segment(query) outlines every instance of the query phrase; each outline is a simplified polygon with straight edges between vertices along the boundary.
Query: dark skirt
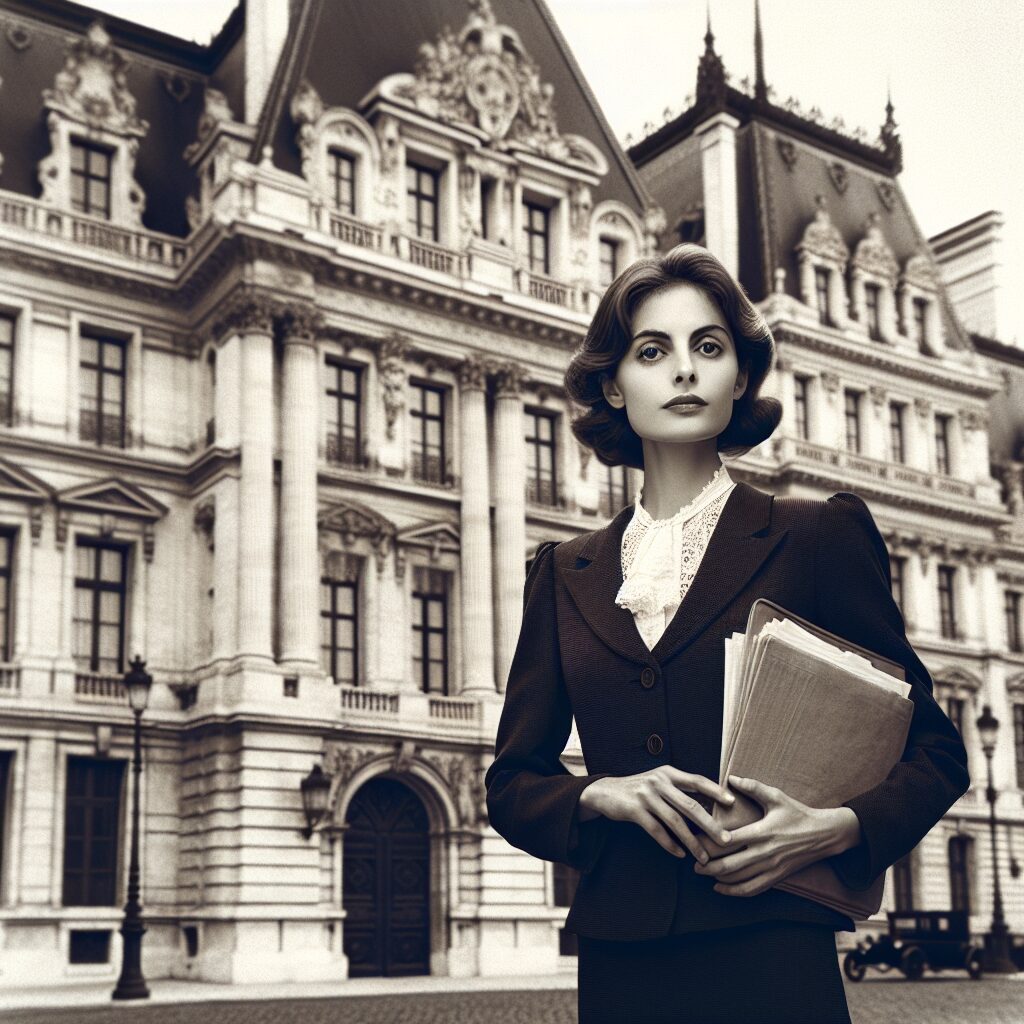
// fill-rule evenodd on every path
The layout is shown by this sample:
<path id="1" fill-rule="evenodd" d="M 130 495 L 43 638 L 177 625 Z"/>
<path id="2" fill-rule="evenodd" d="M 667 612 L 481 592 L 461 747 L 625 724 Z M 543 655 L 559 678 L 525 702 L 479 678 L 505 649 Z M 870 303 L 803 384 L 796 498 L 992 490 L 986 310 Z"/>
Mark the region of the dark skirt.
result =
<path id="1" fill-rule="evenodd" d="M 578 936 L 578 1024 L 851 1024 L 832 928 L 814 924 L 770 921 L 726 929 L 669 935 L 655 940 L 615 941 Z"/>

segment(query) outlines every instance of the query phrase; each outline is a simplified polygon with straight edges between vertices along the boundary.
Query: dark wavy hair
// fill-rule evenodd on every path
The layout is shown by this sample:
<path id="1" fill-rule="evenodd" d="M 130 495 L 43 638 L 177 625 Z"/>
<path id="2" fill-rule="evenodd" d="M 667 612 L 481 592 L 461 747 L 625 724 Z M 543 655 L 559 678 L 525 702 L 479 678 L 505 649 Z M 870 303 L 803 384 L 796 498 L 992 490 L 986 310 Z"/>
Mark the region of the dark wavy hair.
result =
<path id="1" fill-rule="evenodd" d="M 615 375 L 619 364 L 632 342 L 632 319 L 641 301 L 656 290 L 679 281 L 697 284 L 715 301 L 725 319 L 736 348 L 739 367 L 748 370 L 746 392 L 735 401 L 731 420 L 716 440 L 719 453 L 728 456 L 740 456 L 769 437 L 781 421 L 782 405 L 775 397 L 759 397 L 759 391 L 774 362 L 775 342 L 764 318 L 722 263 L 703 246 L 682 243 L 664 254 L 635 261 L 614 280 L 603 295 L 581 347 L 573 354 L 564 376 L 567 395 L 587 410 L 571 420 L 571 430 L 581 443 L 591 448 L 603 464 L 644 468 L 642 441 L 629 424 L 625 409 L 615 409 L 605 399 L 600 382 Z"/>

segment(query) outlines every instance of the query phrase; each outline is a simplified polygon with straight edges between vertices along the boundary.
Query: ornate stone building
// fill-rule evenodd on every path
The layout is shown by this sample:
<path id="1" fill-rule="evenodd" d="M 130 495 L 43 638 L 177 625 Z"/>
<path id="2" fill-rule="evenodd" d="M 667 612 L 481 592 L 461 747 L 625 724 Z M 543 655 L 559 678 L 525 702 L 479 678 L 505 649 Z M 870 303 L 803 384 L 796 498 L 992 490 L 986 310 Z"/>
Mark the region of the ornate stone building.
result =
<path id="1" fill-rule="evenodd" d="M 778 364 L 771 380 L 785 415 L 773 438 L 748 455 L 744 468 L 765 490 L 821 497 L 845 488 L 866 498 L 890 549 L 892 586 L 913 644 L 934 678 L 937 698 L 961 730 L 969 752 L 973 785 L 921 844 L 890 872 L 883 908 L 968 909 L 973 931 L 984 932 L 992 920 L 993 883 L 984 756 L 974 723 L 988 702 L 1002 725 L 994 757 L 1001 891 L 1011 928 L 1024 929 L 1024 887 L 1019 860 L 1024 854 L 1024 658 L 1021 638 L 1024 585 L 1024 510 L 1021 498 L 1021 352 L 966 330 L 957 311 L 977 315 L 982 293 L 992 297 L 991 261 L 973 254 L 955 270 L 936 261 L 976 248 L 977 223 L 951 230 L 934 252 L 920 232 L 900 186 L 901 146 L 891 102 L 876 141 L 791 99 L 780 103 L 765 78 L 759 18 L 754 22 L 756 78 L 731 85 L 709 24 L 694 95 L 683 112 L 629 149 L 642 181 L 667 214 L 661 249 L 683 240 L 703 241 L 733 270 L 765 313 L 778 342 Z M 953 275 L 956 288 L 943 282 L 943 270 Z"/>
<path id="2" fill-rule="evenodd" d="M 208 46 L 196 46 L 62 0 L 1 0 L 0 128 L 0 582 L 0 986 L 116 977 L 129 845 L 131 720 L 121 676 L 138 653 L 154 679 L 144 725 L 141 852 L 146 975 L 241 981 L 426 973 L 464 975 L 558 968 L 565 878 L 509 846 L 487 824 L 482 788 L 521 618 L 525 560 L 540 540 L 573 536 L 627 502 L 630 481 L 581 452 L 571 438 L 561 375 L 608 277 L 651 247 L 660 219 L 603 119 L 545 5 L 513 0 L 360 0 L 247 0 Z M 318 764 L 331 780 L 326 816 L 307 830 L 299 783 Z"/>

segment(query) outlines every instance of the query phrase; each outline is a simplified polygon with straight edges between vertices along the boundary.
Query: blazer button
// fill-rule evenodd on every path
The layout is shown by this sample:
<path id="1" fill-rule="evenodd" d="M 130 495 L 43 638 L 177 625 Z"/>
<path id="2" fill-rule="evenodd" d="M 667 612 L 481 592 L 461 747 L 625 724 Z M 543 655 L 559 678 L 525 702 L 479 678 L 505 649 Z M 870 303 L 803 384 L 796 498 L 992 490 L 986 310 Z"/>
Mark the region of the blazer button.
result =
<path id="1" fill-rule="evenodd" d="M 657 733 L 653 733 L 648 737 L 646 745 L 649 752 L 655 755 L 659 754 L 663 748 L 663 742 L 661 737 Z"/>
<path id="2" fill-rule="evenodd" d="M 656 678 L 654 670 L 648 666 L 641 671 L 640 682 L 644 688 L 650 688 L 654 685 Z"/>

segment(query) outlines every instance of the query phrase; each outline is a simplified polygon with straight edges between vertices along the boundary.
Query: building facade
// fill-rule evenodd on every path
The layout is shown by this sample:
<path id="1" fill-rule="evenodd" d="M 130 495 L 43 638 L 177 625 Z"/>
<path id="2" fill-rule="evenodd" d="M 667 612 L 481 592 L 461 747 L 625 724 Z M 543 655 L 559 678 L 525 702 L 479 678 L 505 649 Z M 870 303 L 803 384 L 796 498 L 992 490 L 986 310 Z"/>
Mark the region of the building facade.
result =
<path id="1" fill-rule="evenodd" d="M 660 249 L 682 241 L 701 241 L 723 259 L 765 313 L 777 341 L 778 361 L 770 381 L 785 410 L 778 431 L 748 457 L 761 487 L 779 493 L 824 497 L 843 488 L 867 499 L 889 548 L 892 588 L 905 620 L 908 637 L 933 676 L 936 698 L 962 733 L 969 753 L 972 786 L 915 850 L 890 870 L 882 909 L 966 909 L 974 932 L 984 933 L 992 920 L 994 882 L 986 794 L 986 763 L 975 723 L 987 703 L 1001 724 L 993 762 L 1001 891 L 1011 930 L 1024 927 L 1024 883 L 1019 860 L 1024 850 L 1024 718 L 1021 646 L 1022 565 L 1021 439 L 1024 432 L 1020 349 L 975 333 L 979 322 L 992 325 L 998 288 L 992 251 L 978 252 L 980 234 L 997 231 L 999 215 L 984 215 L 929 242 L 920 232 L 899 183 L 902 151 L 891 102 L 876 140 L 791 99 L 778 103 L 766 79 L 759 15 L 754 13 L 755 80 L 731 84 L 709 24 L 693 97 L 686 110 L 629 148 L 642 180 L 667 216 Z"/>
<path id="2" fill-rule="evenodd" d="M 520 622 L 526 561 L 539 542 L 594 529 L 632 499 L 640 474 L 604 466 L 573 440 L 561 376 L 607 282 L 634 258 L 682 238 L 704 241 L 738 272 L 779 336 L 778 388 L 788 417 L 776 437 L 730 466 L 734 476 L 776 491 L 819 495 L 850 487 L 867 497 L 886 533 L 910 634 L 980 764 L 971 724 L 984 699 L 1005 724 L 996 760 L 1002 864 L 1019 829 L 1024 718 L 1008 744 L 1024 662 L 1008 642 L 1002 595 L 1023 590 L 1020 493 L 989 474 L 987 419 L 1005 379 L 960 325 L 899 191 L 894 127 L 884 152 L 833 133 L 725 86 L 706 57 L 696 106 L 672 132 L 633 150 L 639 173 L 617 144 L 541 0 L 302 0 L 246 0 L 208 46 L 193 45 L 63 0 L 1 0 L 0 218 L 0 987 L 117 977 L 129 845 L 131 722 L 121 677 L 137 653 L 155 680 L 143 722 L 141 844 L 146 976 L 271 981 L 410 974 L 468 975 L 575 969 L 573 936 L 561 929 L 576 878 L 511 847 L 487 825 L 483 786 Z M 939 907 L 967 899 L 978 931 L 991 910 L 983 799 L 979 782 L 900 870 L 888 897 Z M 327 814 L 308 828 L 299 786 L 316 764 L 330 777 Z M 1020 882 L 1003 885 L 1012 922 L 1021 925 Z M 563 757 L 571 771 L 585 770 L 574 733 Z"/>

